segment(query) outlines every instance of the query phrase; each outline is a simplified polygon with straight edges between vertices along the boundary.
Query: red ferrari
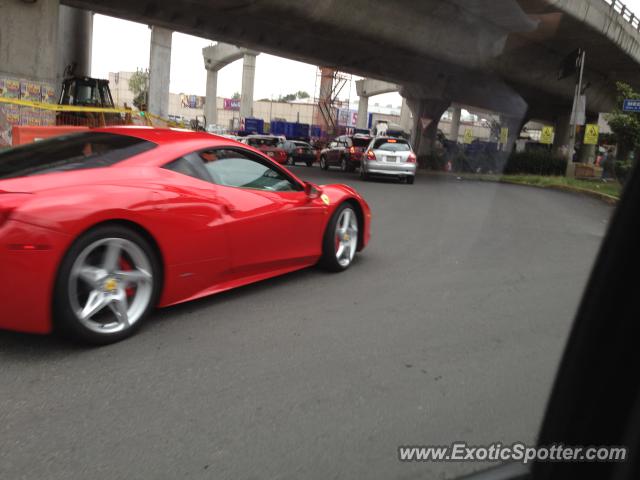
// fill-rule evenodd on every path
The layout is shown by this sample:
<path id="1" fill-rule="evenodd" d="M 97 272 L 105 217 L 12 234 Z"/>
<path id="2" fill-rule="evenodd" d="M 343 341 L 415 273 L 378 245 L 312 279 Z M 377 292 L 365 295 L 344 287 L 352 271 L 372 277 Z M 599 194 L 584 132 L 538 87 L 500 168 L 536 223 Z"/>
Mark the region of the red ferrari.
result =
<path id="1" fill-rule="evenodd" d="M 317 264 L 335 272 L 349 268 L 355 254 L 369 243 L 371 211 L 362 196 L 346 185 L 317 186 L 303 181 L 253 147 L 210 134 L 140 127 L 113 127 L 49 139 L 0 153 L 0 328 L 46 334 L 54 330 L 83 341 L 103 344 L 120 340 L 132 334 L 156 305 L 162 308 Z"/>

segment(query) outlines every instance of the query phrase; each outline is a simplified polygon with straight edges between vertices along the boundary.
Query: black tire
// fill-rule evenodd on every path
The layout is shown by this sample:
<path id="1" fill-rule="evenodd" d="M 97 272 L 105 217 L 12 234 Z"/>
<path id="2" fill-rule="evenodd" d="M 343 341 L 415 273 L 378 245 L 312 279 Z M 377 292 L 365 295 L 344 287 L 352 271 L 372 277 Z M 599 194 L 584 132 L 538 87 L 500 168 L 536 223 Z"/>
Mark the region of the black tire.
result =
<path id="1" fill-rule="evenodd" d="M 293 166 L 295 163 L 293 158 L 290 154 L 287 158 L 286 164 L 289 166 Z"/>
<path id="2" fill-rule="evenodd" d="M 134 230 L 125 226 L 114 224 L 96 227 L 82 235 L 75 241 L 65 255 L 58 271 L 54 288 L 53 311 L 54 331 L 74 341 L 98 345 L 104 345 L 120 341 L 134 334 L 157 304 L 161 290 L 162 280 L 162 271 L 157 254 L 146 239 Z M 136 245 L 147 258 L 151 271 L 150 289 L 151 293 L 147 304 L 142 313 L 133 324 L 120 331 L 111 333 L 99 333 L 92 330 L 83 324 L 74 312 L 71 303 L 70 283 L 71 273 L 74 264 L 83 251 L 95 243 L 106 239 L 122 239 Z"/>
<path id="3" fill-rule="evenodd" d="M 415 177 L 413 176 L 408 176 L 406 179 L 406 183 L 411 185 L 414 184 Z"/>
<path id="4" fill-rule="evenodd" d="M 340 166 L 341 171 L 343 172 L 347 172 L 349 168 L 348 165 L 346 158 L 342 158 Z"/>
<path id="5" fill-rule="evenodd" d="M 324 155 L 320 157 L 320 166 L 322 170 L 328 170 L 328 165 L 326 157 Z"/>
<path id="6" fill-rule="evenodd" d="M 307 161 L 306 164 L 307 167 L 312 167 L 313 165 L 313 161 Z"/>
<path id="7" fill-rule="evenodd" d="M 335 233 L 336 229 L 336 225 L 341 214 L 346 208 L 351 209 L 358 220 L 358 224 L 360 224 L 358 212 L 351 203 L 345 202 L 336 209 L 328 224 L 323 237 L 322 250 L 322 255 L 318 265 L 323 269 L 332 272 L 340 272 L 346 270 L 353 262 L 352 260 L 348 265 L 344 266 L 340 264 L 336 256 Z M 357 232 L 359 236 L 362 232 Z"/>

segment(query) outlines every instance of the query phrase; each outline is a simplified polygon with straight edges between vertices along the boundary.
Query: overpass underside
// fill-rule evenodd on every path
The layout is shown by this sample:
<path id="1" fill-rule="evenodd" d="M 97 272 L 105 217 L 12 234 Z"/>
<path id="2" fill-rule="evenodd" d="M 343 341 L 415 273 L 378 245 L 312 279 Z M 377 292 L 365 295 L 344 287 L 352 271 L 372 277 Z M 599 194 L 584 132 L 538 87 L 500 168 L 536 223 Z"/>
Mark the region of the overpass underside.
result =
<path id="1" fill-rule="evenodd" d="M 207 38 L 319 65 L 327 65 L 341 70 L 398 84 L 413 112 L 415 129 L 420 116 L 437 118 L 438 112 L 453 102 L 502 113 L 516 124 L 526 118 L 556 121 L 569 109 L 574 91 L 574 79 L 557 80 L 560 62 L 579 46 L 587 51 L 585 78 L 588 110 L 593 113 L 611 110 L 615 100 L 615 81 L 621 80 L 640 87 L 637 74 L 640 52 L 639 33 L 603 0 L 343 0 L 148 0 L 140 3 L 127 0 L 62 0 L 63 4 Z"/>

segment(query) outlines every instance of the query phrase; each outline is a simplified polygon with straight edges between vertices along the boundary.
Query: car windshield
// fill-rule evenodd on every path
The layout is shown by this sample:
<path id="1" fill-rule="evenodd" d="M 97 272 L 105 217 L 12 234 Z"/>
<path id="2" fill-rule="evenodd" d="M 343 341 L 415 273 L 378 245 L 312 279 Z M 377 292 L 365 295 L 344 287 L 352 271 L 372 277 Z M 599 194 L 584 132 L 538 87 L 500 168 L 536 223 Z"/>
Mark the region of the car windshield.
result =
<path id="1" fill-rule="evenodd" d="M 0 153 L 0 179 L 43 174 L 47 173 L 104 167 L 109 166 L 154 148 L 156 144 L 149 141 L 134 137 L 116 134 L 99 132 L 88 132 L 52 138 Z"/>
<path id="2" fill-rule="evenodd" d="M 381 139 L 375 141 L 373 145 L 373 149 L 378 150 L 394 152 L 403 152 L 410 151 L 410 147 L 408 142 L 394 139 Z"/>

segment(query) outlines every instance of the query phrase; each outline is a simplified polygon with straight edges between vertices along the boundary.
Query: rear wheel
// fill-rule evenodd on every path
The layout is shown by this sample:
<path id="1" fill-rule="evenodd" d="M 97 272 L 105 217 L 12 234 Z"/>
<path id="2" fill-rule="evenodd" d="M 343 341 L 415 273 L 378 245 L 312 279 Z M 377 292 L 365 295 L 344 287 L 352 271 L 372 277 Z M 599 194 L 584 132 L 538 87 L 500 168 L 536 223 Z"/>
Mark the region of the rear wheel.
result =
<path id="1" fill-rule="evenodd" d="M 321 169 L 326 170 L 328 169 L 328 166 L 326 157 L 324 155 L 320 157 L 320 165 Z"/>
<path id="2" fill-rule="evenodd" d="M 407 184 L 414 184 L 415 177 L 413 176 L 408 176 L 406 179 Z"/>
<path id="3" fill-rule="evenodd" d="M 53 308 L 55 326 L 63 334 L 73 339 L 96 344 L 106 344 L 118 341 L 133 334 L 156 304 L 160 289 L 160 266 L 154 251 L 145 238 L 133 230 L 119 225 L 110 225 L 97 228 L 80 237 L 68 251 L 61 265 L 55 285 Z"/>
<path id="4" fill-rule="evenodd" d="M 327 270 L 337 272 L 345 270 L 350 266 L 353 260 L 357 249 L 359 237 L 357 214 L 353 207 L 350 203 L 344 203 L 336 210 L 327 227 L 323 240 L 323 253 L 320 261 L 320 265 Z"/>

